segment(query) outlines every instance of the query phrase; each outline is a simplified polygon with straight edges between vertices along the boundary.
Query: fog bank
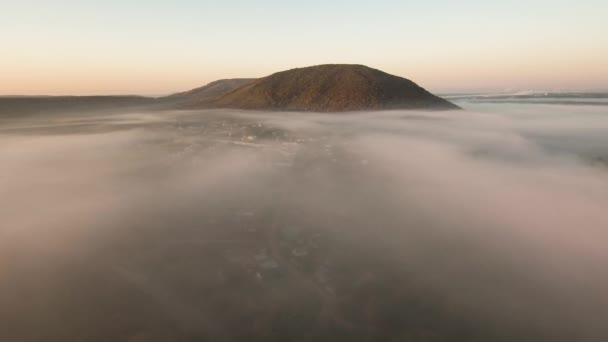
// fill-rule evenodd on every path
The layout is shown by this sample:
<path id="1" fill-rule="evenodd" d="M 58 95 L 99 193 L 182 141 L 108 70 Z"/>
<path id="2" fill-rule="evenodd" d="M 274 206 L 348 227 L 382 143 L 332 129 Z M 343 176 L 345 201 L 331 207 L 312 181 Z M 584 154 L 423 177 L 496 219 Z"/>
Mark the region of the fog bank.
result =
<path id="1" fill-rule="evenodd" d="M 184 112 L 135 112 L 119 114 L 43 115 L 3 119 L 0 124 L 0 280 L 0 339 L 9 341 L 135 340 L 139 341 L 226 340 L 337 340 L 500 340 L 604 341 L 608 336 L 604 318 L 608 316 L 608 253 L 605 247 L 608 241 L 608 114 L 605 107 L 471 103 L 463 112 L 417 112 L 399 111 L 347 114 L 273 113 L 218 110 Z M 280 276 L 267 276 L 265 267 L 276 268 L 265 260 L 275 261 Z"/>

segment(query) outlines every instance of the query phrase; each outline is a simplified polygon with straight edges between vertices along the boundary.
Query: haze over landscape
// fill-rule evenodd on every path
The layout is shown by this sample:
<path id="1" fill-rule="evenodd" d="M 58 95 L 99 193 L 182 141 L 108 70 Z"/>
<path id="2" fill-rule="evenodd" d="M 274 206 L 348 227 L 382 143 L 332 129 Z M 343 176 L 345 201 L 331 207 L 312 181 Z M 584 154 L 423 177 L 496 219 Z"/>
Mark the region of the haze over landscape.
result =
<path id="1" fill-rule="evenodd" d="M 608 87 L 607 4 L 599 1 L 514 1 L 500 5 L 477 1 L 382 2 L 237 2 L 187 1 L 138 3 L 111 1 L 2 2 L 0 76 L 0 341 L 21 342 L 383 341 L 448 342 L 603 342 L 608 340 Z"/>

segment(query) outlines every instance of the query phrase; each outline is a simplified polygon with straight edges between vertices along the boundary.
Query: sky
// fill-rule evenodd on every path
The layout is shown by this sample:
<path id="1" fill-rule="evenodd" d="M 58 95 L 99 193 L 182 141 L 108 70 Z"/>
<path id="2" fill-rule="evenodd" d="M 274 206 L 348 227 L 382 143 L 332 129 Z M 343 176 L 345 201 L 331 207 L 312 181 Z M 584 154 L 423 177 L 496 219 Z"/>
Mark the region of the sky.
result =
<path id="1" fill-rule="evenodd" d="M 429 90 L 441 93 L 456 92 L 544 90 L 608 90 L 608 0 L 553 1 L 536 0 L 500 2 L 475 0 L 383 1 L 317 1 L 262 0 L 256 1 L 119 1 L 115 0 L 97 1 L 25 1 L 0 0 L 0 95 L 61 95 L 124 94 L 162 95 L 197 87 L 217 79 L 241 77 L 261 77 L 290 68 L 330 63 L 362 64 L 411 79 Z"/>

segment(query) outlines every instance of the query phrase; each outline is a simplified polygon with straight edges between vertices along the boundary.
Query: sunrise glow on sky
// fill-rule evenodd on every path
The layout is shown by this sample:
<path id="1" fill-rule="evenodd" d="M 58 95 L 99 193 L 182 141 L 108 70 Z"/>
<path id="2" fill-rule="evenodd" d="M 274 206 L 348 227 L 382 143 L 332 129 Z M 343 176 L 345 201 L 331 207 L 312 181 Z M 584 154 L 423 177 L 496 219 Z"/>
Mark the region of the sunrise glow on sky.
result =
<path id="1" fill-rule="evenodd" d="M 221 78 L 259 77 L 290 68 L 329 63 L 350 63 L 363 64 L 411 79 L 428 89 L 437 92 L 523 90 L 608 90 L 608 1 L 548 1 L 544 0 L 514 1 L 377 1 L 145 1 L 0 1 L 2 51 L 0 55 L 0 95 L 32 94 L 130 94 L 161 95 L 193 88 Z"/>

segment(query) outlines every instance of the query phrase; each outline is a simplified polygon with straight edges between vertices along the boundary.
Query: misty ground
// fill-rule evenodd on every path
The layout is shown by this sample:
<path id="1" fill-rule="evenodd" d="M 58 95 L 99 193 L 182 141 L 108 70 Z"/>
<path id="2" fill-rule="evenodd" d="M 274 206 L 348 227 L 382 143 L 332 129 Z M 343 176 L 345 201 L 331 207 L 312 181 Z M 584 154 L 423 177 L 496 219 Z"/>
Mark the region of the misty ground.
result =
<path id="1" fill-rule="evenodd" d="M 461 112 L 419 112 L 397 111 L 349 114 L 273 113 L 220 110 L 194 111 L 147 111 L 141 109 L 0 116 L 0 341 L 605 341 L 608 337 L 605 319 L 608 315 L 608 251 L 608 108 L 601 106 L 463 102 Z"/>

